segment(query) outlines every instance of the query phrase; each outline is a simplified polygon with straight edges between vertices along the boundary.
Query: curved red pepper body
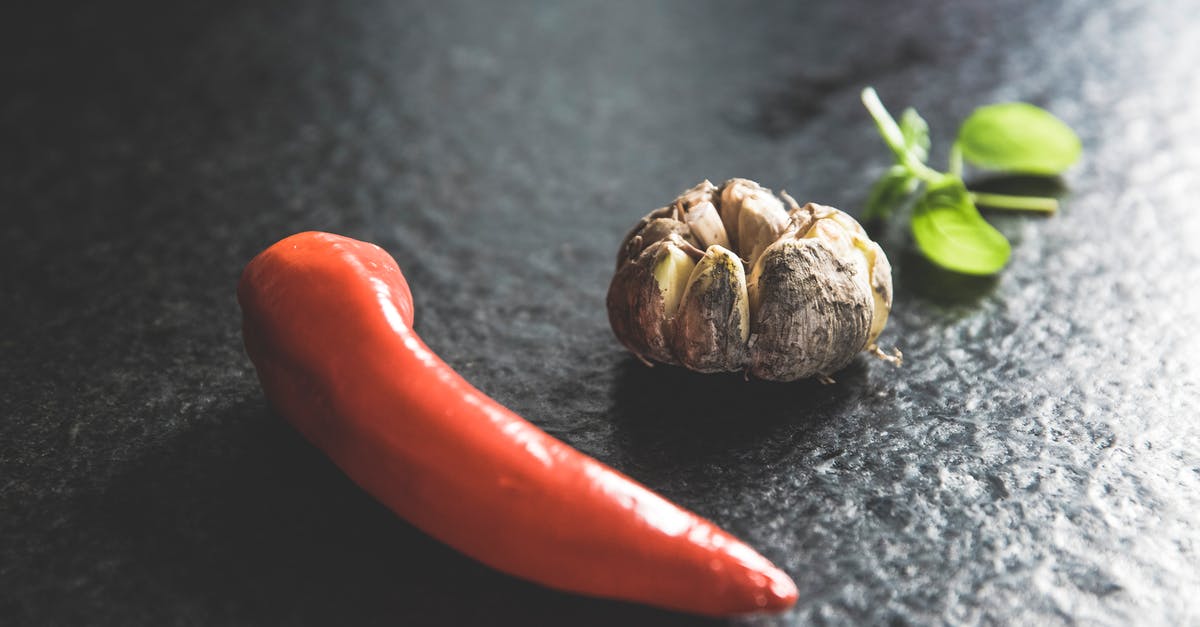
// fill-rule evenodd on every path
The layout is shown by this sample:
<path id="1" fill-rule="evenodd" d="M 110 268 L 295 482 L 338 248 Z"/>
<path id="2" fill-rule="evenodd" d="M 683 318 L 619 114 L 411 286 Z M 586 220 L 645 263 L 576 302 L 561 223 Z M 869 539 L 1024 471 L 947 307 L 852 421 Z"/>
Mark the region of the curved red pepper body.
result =
<path id="1" fill-rule="evenodd" d="M 464 553 L 498 570 L 555 588 L 708 615 L 784 609 L 796 601 L 797 589 L 787 576 L 746 545 L 697 516 L 674 505 L 616 471 L 558 441 L 476 390 L 429 350 L 412 330 L 413 309 L 409 288 L 394 260 L 378 246 L 331 234 L 310 232 L 287 237 L 260 254 L 246 267 L 238 288 L 246 347 L 270 403 L 310 441 L 326 453 L 350 478 L 408 522 Z"/>

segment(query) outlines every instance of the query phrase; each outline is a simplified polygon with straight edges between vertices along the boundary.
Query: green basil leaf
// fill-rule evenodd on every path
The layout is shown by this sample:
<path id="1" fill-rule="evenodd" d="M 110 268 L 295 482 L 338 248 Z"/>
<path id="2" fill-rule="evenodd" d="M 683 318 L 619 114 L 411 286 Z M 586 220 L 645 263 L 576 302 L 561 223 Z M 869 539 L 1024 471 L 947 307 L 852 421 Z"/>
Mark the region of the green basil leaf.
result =
<path id="1" fill-rule="evenodd" d="M 899 208 L 918 186 L 919 182 L 906 167 L 899 165 L 894 165 L 874 183 L 867 201 L 864 219 L 868 220 L 889 217 L 893 211 Z"/>
<path id="2" fill-rule="evenodd" d="M 1048 112 L 1031 104 L 1016 102 L 979 107 L 963 122 L 958 135 L 958 142 L 966 160 L 981 167 L 1006 171 L 1044 175 L 1054 175 L 1063 172 L 1080 157 L 1081 143 L 1077 135 L 1063 122 Z"/>
<path id="3" fill-rule="evenodd" d="M 923 163 L 927 161 L 931 144 L 928 124 L 913 108 L 909 107 L 904 110 L 899 121 L 899 126 L 904 139 L 904 144 L 909 153 Z"/>
<path id="4" fill-rule="evenodd" d="M 983 219 L 971 201 L 969 194 L 960 179 L 948 177 L 945 181 L 931 186 L 922 197 L 914 210 L 911 226 L 915 241 L 927 258 L 948 270 L 971 275 L 991 275 L 1002 269 L 1010 257 L 1011 247 L 1006 238 Z"/>

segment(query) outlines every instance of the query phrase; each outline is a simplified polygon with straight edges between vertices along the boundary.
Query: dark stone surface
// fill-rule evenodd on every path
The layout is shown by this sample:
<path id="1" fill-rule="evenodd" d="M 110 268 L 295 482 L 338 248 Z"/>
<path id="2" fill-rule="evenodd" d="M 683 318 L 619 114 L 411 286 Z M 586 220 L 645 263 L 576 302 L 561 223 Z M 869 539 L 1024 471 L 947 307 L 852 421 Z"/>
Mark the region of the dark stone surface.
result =
<path id="1" fill-rule="evenodd" d="M 4 209 L 0 426 L 0 624 L 694 624 L 695 618 L 550 592 L 491 572 L 426 538 L 373 502 L 267 410 L 240 341 L 234 286 L 243 263 L 273 241 L 301 229 L 324 229 L 378 242 L 396 256 L 415 290 L 419 331 L 444 358 L 484 390 L 549 431 L 739 534 L 795 577 L 802 599 L 793 613 L 747 624 L 865 623 L 1180 624 L 1200 622 L 1200 428 L 1197 424 L 1200 152 L 1200 21 L 1193 2 L 782 3 L 745 11 L 722 2 L 518 4 L 452 3 L 103 3 L 0 18 L 0 206 Z M 896 268 L 896 312 L 883 340 L 908 356 L 901 371 L 861 358 L 831 386 L 766 384 L 639 366 L 610 336 L 602 305 L 617 241 L 636 218 L 702 178 L 744 176 L 855 212 L 888 157 L 856 96 L 870 82 L 893 109 L 915 104 L 932 124 L 938 161 L 957 123 L 977 104 L 1024 98 L 1052 109 L 1083 135 L 1086 158 L 1067 176 L 1065 209 L 1053 219 L 993 215 L 1015 246 L 1011 266 L 995 280 L 965 279 L 930 269 L 899 229 L 883 239 Z"/>

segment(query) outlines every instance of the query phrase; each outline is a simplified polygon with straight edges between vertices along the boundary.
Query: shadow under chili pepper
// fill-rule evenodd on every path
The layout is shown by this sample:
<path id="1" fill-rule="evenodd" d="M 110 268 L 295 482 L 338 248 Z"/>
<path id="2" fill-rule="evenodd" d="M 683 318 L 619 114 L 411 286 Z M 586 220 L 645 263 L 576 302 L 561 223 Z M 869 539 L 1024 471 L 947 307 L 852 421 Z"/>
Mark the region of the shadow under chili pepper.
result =
<path id="1" fill-rule="evenodd" d="M 402 521 L 351 482 L 334 464 L 270 411 L 260 397 L 240 401 L 227 413 L 185 430 L 112 480 L 107 489 L 74 505 L 73 519 L 87 522 L 71 531 L 66 547 L 109 566 L 102 579 L 102 606 L 87 609 L 90 620 L 128 622 L 131 616 L 153 619 L 155 610 L 176 619 L 185 608 L 196 622 L 211 624 L 242 622 L 307 625 L 378 623 L 437 625 L 502 624 L 539 625 L 609 625 L 613 624 L 712 625 L 718 622 L 631 604 L 593 599 L 554 591 L 501 574 L 466 557 Z M 147 598 L 164 608 L 148 609 Z"/>
<path id="2" fill-rule="evenodd" d="M 843 403 L 861 392 L 867 369 L 860 358 L 833 376 L 835 384 L 823 384 L 811 379 L 788 383 L 748 380 L 740 373 L 701 374 L 678 367 L 660 365 L 650 368 L 631 357 L 619 365 L 612 415 L 628 463 L 651 471 L 676 471 L 715 462 L 723 463 L 741 453 L 768 455 L 771 441 L 790 447 L 828 421 L 836 419 Z"/>

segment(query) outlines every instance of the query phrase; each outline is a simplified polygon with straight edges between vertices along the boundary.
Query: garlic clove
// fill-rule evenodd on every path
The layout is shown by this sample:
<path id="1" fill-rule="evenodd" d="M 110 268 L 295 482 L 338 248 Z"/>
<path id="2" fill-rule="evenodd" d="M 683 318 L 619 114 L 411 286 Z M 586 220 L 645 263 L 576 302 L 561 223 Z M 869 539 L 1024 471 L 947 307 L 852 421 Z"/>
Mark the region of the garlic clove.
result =
<path id="1" fill-rule="evenodd" d="M 695 241 L 688 226 L 682 221 L 667 217 L 659 217 L 647 221 L 643 228 L 636 233 L 626 245 L 626 254 L 628 259 L 635 259 L 653 244 L 669 239 L 674 236 L 678 236 L 684 241 L 694 245 Z"/>
<path id="2" fill-rule="evenodd" d="M 648 247 L 634 260 L 618 270 L 611 284 L 606 300 L 610 323 L 617 338 L 631 351 L 644 360 L 652 360 L 672 364 L 676 362 L 668 348 L 667 336 L 670 331 L 668 308 L 677 309 L 694 263 L 674 240 L 658 241 Z"/>
<path id="3" fill-rule="evenodd" d="M 643 240 L 643 245 L 648 246 L 656 242 L 669 239 L 673 235 L 677 235 L 689 243 L 696 244 L 689 228 L 684 222 L 673 218 L 658 218 L 649 222 L 646 227 L 640 234 Z"/>
<path id="4" fill-rule="evenodd" d="M 740 213 L 743 203 L 748 197 L 761 195 L 765 190 L 755 182 L 747 179 L 735 178 L 726 181 L 719 190 L 719 200 L 717 204 L 720 216 L 725 226 L 730 242 L 736 249 L 739 245 L 739 225 Z"/>
<path id="5" fill-rule="evenodd" d="M 878 244 L 871 240 L 860 223 L 848 214 L 830 207 L 822 207 L 826 212 L 827 217 L 822 222 L 833 221 L 843 228 L 850 237 L 854 246 L 862 257 L 867 270 L 867 284 L 873 297 L 872 322 L 867 345 L 874 344 L 886 324 L 891 309 L 892 299 L 891 269 L 889 261 Z"/>
<path id="6" fill-rule="evenodd" d="M 787 195 L 787 200 L 794 206 L 788 213 L 789 222 L 783 233 L 781 233 L 780 238 L 791 237 L 801 237 L 808 232 L 817 219 L 815 215 L 815 204 L 809 203 L 802 207 L 796 206 L 794 199 Z"/>
<path id="7" fill-rule="evenodd" d="M 737 210 L 737 236 L 736 246 L 738 253 L 752 266 L 762 252 L 779 238 L 789 224 L 789 218 L 781 201 L 768 190 L 755 185 L 755 189 L 742 189 L 740 206 Z"/>
<path id="8" fill-rule="evenodd" d="M 749 372 L 762 379 L 786 381 L 820 375 L 829 375 L 844 367 L 866 346 L 872 318 L 872 298 L 869 290 L 862 290 L 861 266 L 841 260 L 823 237 L 782 239 L 767 249 L 752 271 L 749 290 L 752 307 Z"/>
<path id="9" fill-rule="evenodd" d="M 618 270 L 627 263 L 633 261 L 648 244 L 642 244 L 640 239 L 642 231 L 655 219 L 672 217 L 676 212 L 674 207 L 667 206 L 657 209 L 644 216 L 624 237 L 618 250 L 617 261 Z"/>
<path id="10" fill-rule="evenodd" d="M 676 313 L 696 264 L 689 255 L 673 242 L 669 241 L 655 255 L 653 263 L 652 272 L 663 300 L 663 308 L 666 319 L 673 317 Z"/>
<path id="11" fill-rule="evenodd" d="M 692 272 L 675 318 L 671 344 L 674 354 L 682 364 L 691 369 L 702 372 L 712 372 L 738 370 L 744 362 L 745 346 L 749 336 L 750 316 L 745 271 L 740 259 L 731 251 L 719 245 L 709 247 Z"/>
<path id="12" fill-rule="evenodd" d="M 728 249 L 730 244 L 726 230 L 715 207 L 711 202 L 706 201 L 693 206 L 685 213 L 685 222 L 700 246 L 706 248 L 715 245 Z"/>
<path id="13" fill-rule="evenodd" d="M 707 179 L 686 191 L 676 198 L 675 205 L 679 206 L 683 211 L 687 211 L 697 205 L 704 203 L 711 203 L 717 199 L 718 188 Z"/>
<path id="14" fill-rule="evenodd" d="M 869 240 L 867 233 L 860 223 L 850 215 L 836 208 L 819 205 L 818 206 L 826 211 L 825 217 L 832 220 L 842 226 L 853 238 L 858 239 Z"/>
<path id="15" fill-rule="evenodd" d="M 887 322 L 892 305 L 892 272 L 890 264 L 886 256 L 878 244 L 872 241 L 870 245 L 871 253 L 870 257 L 871 265 L 871 285 L 874 304 L 873 309 L 873 317 L 867 345 L 875 344 Z"/>
<path id="16" fill-rule="evenodd" d="M 857 240 L 841 223 L 830 216 L 817 220 L 813 226 L 805 236 L 806 239 L 817 239 L 822 241 L 840 262 L 854 266 L 854 276 L 861 290 L 865 292 L 870 290 L 870 280 L 871 262 L 866 253 L 859 245 L 861 240 Z"/>

